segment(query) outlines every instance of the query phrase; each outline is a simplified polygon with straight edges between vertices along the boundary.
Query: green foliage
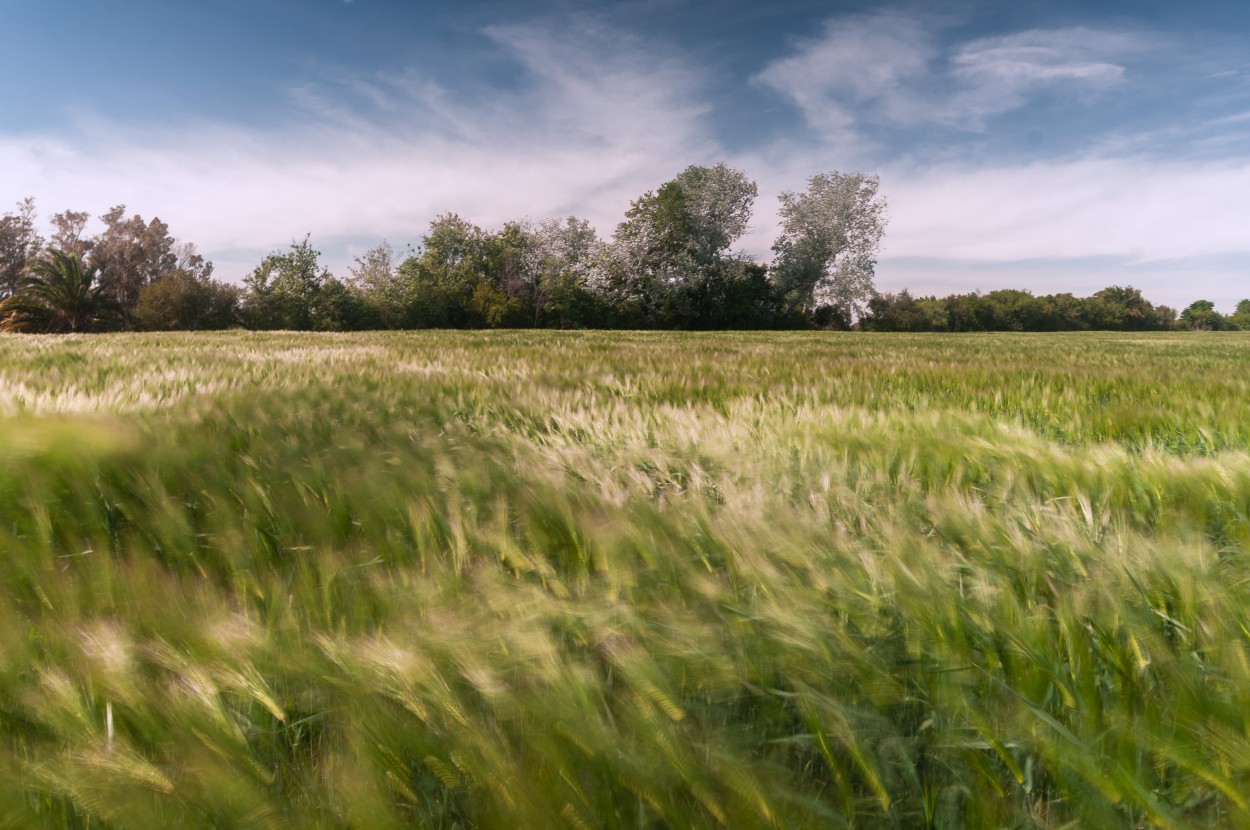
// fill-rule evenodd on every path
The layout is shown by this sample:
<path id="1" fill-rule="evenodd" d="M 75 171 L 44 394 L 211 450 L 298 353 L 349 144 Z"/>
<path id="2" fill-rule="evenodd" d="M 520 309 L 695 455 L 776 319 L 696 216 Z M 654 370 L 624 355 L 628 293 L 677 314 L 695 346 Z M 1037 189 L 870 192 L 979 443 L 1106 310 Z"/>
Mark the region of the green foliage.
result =
<path id="1" fill-rule="evenodd" d="M 400 262 L 386 242 L 358 257 L 347 280 L 334 278 L 307 237 L 284 252 L 272 251 L 244 281 L 244 291 L 211 280 L 212 266 L 191 244 L 177 242 L 158 218 L 147 221 L 117 205 L 99 217 L 105 229 L 94 237 L 86 234 L 90 213 L 68 210 L 50 216 L 52 246 L 74 258 L 103 304 L 76 329 L 205 330 L 241 325 L 254 330 L 345 331 L 436 328 L 595 328 L 684 330 L 849 329 L 898 332 L 1250 330 L 1250 301 L 1243 301 L 1233 315 L 1220 315 L 1209 301 L 1197 301 L 1178 316 L 1170 307 L 1152 305 L 1136 288 L 1111 286 L 1086 299 L 1064 294 L 1041 296 L 1013 289 L 939 297 L 876 293 L 873 283 L 877 252 L 888 220 L 877 176 L 833 171 L 809 177 L 805 191 L 781 193 L 781 228 L 770 265 L 731 250 L 747 229 L 758 188 L 744 173 L 722 164 L 693 166 L 632 202 L 613 239 L 600 240 L 591 224 L 579 218 L 511 221 L 487 231 L 454 213 L 433 220 L 420 246 Z M 7 330 L 75 331 L 62 298 L 12 297 L 43 241 L 34 227 L 34 199 L 24 199 L 16 211 L 0 216 L 0 300 Z"/>
<path id="2" fill-rule="evenodd" d="M 529 260 L 526 270 L 532 282 L 529 298 L 534 312 L 533 325 L 556 328 L 580 328 L 605 325 L 609 318 L 602 296 L 592 290 L 588 280 L 602 249 L 595 230 L 588 221 L 570 216 L 563 219 L 545 220 L 526 229 L 528 244 L 526 249 Z"/>
<path id="3" fill-rule="evenodd" d="M 871 331 L 916 332 L 979 331 L 1026 332 L 1102 330 L 1107 331 L 1160 331 L 1172 328 L 1176 312 L 1164 306 L 1153 306 L 1136 288 L 1111 286 L 1087 298 L 1078 298 L 1068 293 L 1036 297 L 1027 291 L 1006 290 L 952 296 L 915 298 L 907 290 L 894 294 L 877 294 L 869 300 L 866 313 L 860 322 L 862 328 Z"/>
<path id="4" fill-rule="evenodd" d="M 1225 318 L 1226 321 L 1230 328 L 1243 331 L 1250 330 L 1250 300 L 1242 300 L 1237 305 L 1233 314 Z"/>
<path id="5" fill-rule="evenodd" d="M 1187 307 L 1181 312 L 1180 322 L 1183 327 L 1194 330 L 1207 331 L 1215 331 L 1226 330 L 1235 327 L 1225 317 L 1215 310 L 1213 302 L 1206 300 L 1198 300 Z"/>
<path id="6" fill-rule="evenodd" d="M 141 289 L 131 316 L 136 328 L 151 331 L 200 331 L 230 328 L 239 324 L 240 291 L 237 287 L 179 270 L 148 284 Z"/>
<path id="7" fill-rule="evenodd" d="M 337 330 L 343 328 L 352 311 L 344 286 L 332 277 L 328 269 L 319 264 L 320 252 L 313 249 L 307 236 L 300 242 L 293 242 L 286 253 L 272 252 L 244 281 L 247 291 L 243 300 L 242 317 L 249 328 L 263 330 Z"/>
<path id="8" fill-rule="evenodd" d="M 975 335 L 480 333 L 273 335 L 238 333 L 1 339 L 0 532 L 6 560 L 0 604 L 0 816 L 12 827 L 858 827 L 1243 827 L 1250 821 L 1250 757 L 1244 749 L 1250 619 L 1250 394 L 1246 335 L 1164 334 Z"/>
<path id="9" fill-rule="evenodd" d="M 691 166 L 673 180 L 633 201 L 601 266 L 603 284 L 624 325 L 651 328 L 765 328 L 771 325 L 779 301 L 765 277 L 767 272 L 729 250 L 746 229 L 757 188 L 743 173 L 720 164 L 713 167 Z"/>
<path id="10" fill-rule="evenodd" d="M 814 175 L 808 179 L 807 189 L 801 193 L 785 191 L 780 196 L 781 232 L 773 246 L 776 258 L 772 266 L 772 277 L 788 311 L 811 309 L 822 303 L 840 306 L 857 313 L 873 294 L 873 276 L 878 249 L 887 221 L 885 199 L 879 195 L 879 177 L 859 173 L 846 174 L 834 171 Z"/>
<path id="11" fill-rule="evenodd" d="M 0 331 L 70 333 L 89 332 L 119 326 L 124 315 L 121 306 L 100 281 L 98 268 L 84 264 L 80 256 L 67 254 L 57 249 L 49 249 L 46 255 L 31 262 L 13 294 L 0 303 Z"/>
<path id="12" fill-rule="evenodd" d="M 405 286 L 409 305 L 406 317 L 418 328 L 479 327 L 485 323 L 490 303 L 489 282 L 482 293 L 478 294 L 479 283 L 485 282 L 488 262 L 484 231 L 455 214 L 444 214 L 432 221 L 419 252 L 399 265 L 399 278 Z M 479 299 L 474 303 L 475 292 Z"/>

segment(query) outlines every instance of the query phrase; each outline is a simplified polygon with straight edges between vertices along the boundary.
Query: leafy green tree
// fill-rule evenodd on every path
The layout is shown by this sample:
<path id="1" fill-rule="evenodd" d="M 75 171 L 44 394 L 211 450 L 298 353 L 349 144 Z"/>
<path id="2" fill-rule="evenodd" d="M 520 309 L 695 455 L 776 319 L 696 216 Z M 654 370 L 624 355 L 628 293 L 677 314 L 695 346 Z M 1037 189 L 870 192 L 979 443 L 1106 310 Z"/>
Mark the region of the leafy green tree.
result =
<path id="1" fill-rule="evenodd" d="M 475 325 L 493 328 L 514 328 L 532 326 L 536 276 L 531 267 L 535 242 L 526 222 L 507 222 L 500 231 L 481 235 L 481 269 L 476 279 L 468 306 Z"/>
<path id="2" fill-rule="evenodd" d="M 946 309 L 949 332 L 968 332 L 981 330 L 976 310 L 979 294 L 975 292 L 968 294 L 954 294 L 942 299 Z"/>
<path id="3" fill-rule="evenodd" d="M 184 330 L 191 331 L 225 329 L 239 324 L 240 291 L 239 287 L 219 282 L 193 272 L 179 269 L 146 285 L 141 289 L 131 316 L 133 322 L 138 328 L 151 331 Z"/>
<path id="4" fill-rule="evenodd" d="M 412 328 L 413 324 L 409 317 L 412 300 L 408 293 L 406 283 L 400 279 L 394 249 L 385 241 L 355 258 L 347 285 L 357 298 L 365 327 L 372 328 L 401 329 Z"/>
<path id="5" fill-rule="evenodd" d="M 777 294 L 769 278 L 766 266 L 738 258 L 728 258 L 707 273 L 712 277 L 688 287 L 697 293 L 690 316 L 692 327 L 711 329 L 765 329 L 779 326 L 786 327 L 793 324 L 780 318 Z M 806 327 L 808 321 L 802 321 L 800 325 Z"/>
<path id="6" fill-rule="evenodd" d="M 826 304 L 816 307 L 811 316 L 811 321 L 815 328 L 825 331 L 843 331 L 851 329 L 854 323 L 849 310 L 832 304 Z"/>
<path id="7" fill-rule="evenodd" d="M 905 289 L 895 294 L 876 294 L 868 301 L 866 312 L 860 319 L 861 329 L 872 331 L 919 332 L 941 332 L 950 330 L 949 312 L 946 300 L 933 297 L 914 297 Z M 843 312 L 849 318 L 849 312 Z"/>
<path id="8" fill-rule="evenodd" d="M 1180 321 L 1183 327 L 1193 330 L 1216 331 L 1230 328 L 1222 314 L 1216 311 L 1212 302 L 1207 300 L 1198 300 L 1187 307 L 1181 312 Z"/>
<path id="9" fill-rule="evenodd" d="M 377 327 L 377 320 L 372 311 L 359 294 L 348 284 L 331 275 L 327 275 L 322 284 L 318 295 L 313 317 L 313 328 L 317 330 L 334 331 L 364 330 Z"/>
<path id="10" fill-rule="evenodd" d="M 1238 330 L 1250 330 L 1250 299 L 1242 299 L 1237 305 L 1233 314 L 1225 319 L 1230 325 Z"/>
<path id="11" fill-rule="evenodd" d="M 1048 331 L 1065 331 L 1084 330 L 1090 327 L 1084 315 L 1086 301 L 1068 292 L 1051 295 L 1044 295 L 1037 298 L 1036 324 L 1038 328 L 1029 330 Z"/>
<path id="12" fill-rule="evenodd" d="M 9 331 L 68 333 L 95 331 L 116 326 L 122 321 L 123 309 L 100 281 L 98 268 L 84 264 L 81 257 L 50 248 L 46 255 L 32 261 L 13 294 L 0 304 L 0 330 Z"/>
<path id="13" fill-rule="evenodd" d="M 887 220 L 885 199 L 879 195 L 879 177 L 859 173 L 845 174 L 837 171 L 813 175 L 803 193 L 785 192 L 780 195 L 782 231 L 772 247 L 776 256 L 772 268 L 772 277 L 789 310 L 812 308 L 821 303 L 831 303 L 859 311 L 873 294 L 873 279 L 877 253 Z"/>
<path id="14" fill-rule="evenodd" d="M 482 233 L 479 228 L 456 214 L 443 214 L 433 220 L 421 246 L 399 266 L 398 272 L 408 302 L 405 317 L 413 327 L 430 328 L 460 327 L 466 324 L 466 307 L 473 291 L 477 267 L 480 263 L 480 241 Z"/>
<path id="15" fill-rule="evenodd" d="M 729 251 L 747 228 L 758 187 L 744 173 L 721 164 L 710 167 L 691 166 L 669 182 L 635 200 L 601 261 L 595 283 L 626 316 L 642 325 L 658 327 L 715 327 L 736 316 L 723 305 L 734 297 L 750 296 L 754 308 L 758 281 L 746 262 Z"/>
<path id="16" fill-rule="evenodd" d="M 1141 291 L 1130 286 L 1110 286 L 1095 293 L 1091 299 L 1101 301 L 1102 318 L 1094 328 L 1135 331 L 1154 330 L 1165 327 L 1158 311 L 1143 295 Z M 1091 308 L 1097 307 L 1096 303 L 1091 303 Z"/>
<path id="17" fill-rule="evenodd" d="M 530 304 L 533 310 L 533 325 L 563 328 L 591 326 L 602 320 L 604 315 L 590 284 L 595 264 L 602 248 L 595 229 L 588 221 L 572 216 L 561 219 L 548 219 L 527 228 L 531 243 L 526 271 L 532 283 Z"/>
<path id="18" fill-rule="evenodd" d="M 316 330 L 333 330 L 342 327 L 343 322 L 339 316 L 342 311 L 340 284 L 331 283 L 330 271 L 319 263 L 320 252 L 314 249 L 307 235 L 302 242 L 293 242 L 286 253 L 274 252 L 265 257 L 257 268 L 244 279 L 246 293 L 243 299 L 242 314 L 247 327 L 255 329 Z"/>
<path id="19" fill-rule="evenodd" d="M 433 220 L 420 248 L 399 265 L 397 277 L 408 305 L 405 316 L 411 326 L 425 328 L 456 328 L 500 325 L 517 310 L 499 281 L 500 249 L 482 229 L 456 214 L 443 214 Z"/>

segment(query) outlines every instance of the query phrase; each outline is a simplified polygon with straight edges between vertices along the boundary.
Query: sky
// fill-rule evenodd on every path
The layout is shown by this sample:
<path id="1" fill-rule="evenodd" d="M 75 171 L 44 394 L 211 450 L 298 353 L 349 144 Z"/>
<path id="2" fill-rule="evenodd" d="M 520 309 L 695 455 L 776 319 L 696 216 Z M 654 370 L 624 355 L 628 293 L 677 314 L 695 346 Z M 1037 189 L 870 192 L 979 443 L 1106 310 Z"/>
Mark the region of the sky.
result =
<path id="1" fill-rule="evenodd" d="M 751 229 L 739 244 L 743 252 L 767 263 L 775 234 L 777 196 L 822 171 L 879 174 L 891 216 L 876 272 L 877 289 L 925 295 L 1003 288 L 1088 295 L 1110 284 L 1138 286 L 1149 299 L 1181 308 L 1202 297 L 1226 311 L 1250 293 L 1250 7 L 1244 0 L 1012 0 L 935 0 L 901 3 L 729 0 L 425 1 L 411 0 L 0 0 L 0 212 L 33 195 L 42 218 L 69 208 L 99 215 L 118 203 L 147 219 L 158 217 L 215 263 L 217 276 L 237 282 L 265 256 L 309 235 L 335 273 L 346 277 L 352 258 L 385 239 L 398 250 L 417 244 L 435 216 L 453 211 L 488 229 L 521 217 L 582 216 L 609 237 L 631 202 L 694 164 L 726 163 L 747 172 L 760 186 Z"/>

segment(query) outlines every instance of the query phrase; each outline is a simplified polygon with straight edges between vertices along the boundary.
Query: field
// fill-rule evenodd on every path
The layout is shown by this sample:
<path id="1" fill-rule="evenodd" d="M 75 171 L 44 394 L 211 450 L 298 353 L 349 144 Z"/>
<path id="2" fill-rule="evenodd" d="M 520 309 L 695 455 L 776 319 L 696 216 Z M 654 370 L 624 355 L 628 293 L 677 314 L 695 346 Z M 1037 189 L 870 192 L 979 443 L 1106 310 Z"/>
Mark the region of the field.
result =
<path id="1" fill-rule="evenodd" d="M 992 335 L 485 333 L 3 337 L 0 348 L 0 827 L 99 828 L 804 828 L 1250 827 L 1250 335 Z"/>

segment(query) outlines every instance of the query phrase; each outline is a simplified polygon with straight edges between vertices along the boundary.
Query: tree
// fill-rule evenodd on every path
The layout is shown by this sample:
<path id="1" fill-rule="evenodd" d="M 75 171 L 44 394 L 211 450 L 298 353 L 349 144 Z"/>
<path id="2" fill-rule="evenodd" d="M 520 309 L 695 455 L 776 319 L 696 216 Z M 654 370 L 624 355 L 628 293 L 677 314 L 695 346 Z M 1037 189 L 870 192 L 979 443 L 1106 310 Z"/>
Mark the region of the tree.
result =
<path id="1" fill-rule="evenodd" d="M 1142 294 L 1140 290 L 1129 286 L 1110 286 L 1095 293 L 1091 299 L 1100 300 L 1107 305 L 1110 321 L 1106 328 L 1113 328 L 1119 330 L 1156 330 L 1165 327 L 1157 310 Z"/>
<path id="2" fill-rule="evenodd" d="M 905 289 L 897 293 L 874 294 L 867 302 L 866 312 L 860 320 L 860 325 L 864 330 L 883 332 L 917 332 L 930 330 L 930 321 L 926 317 L 918 301 Z"/>
<path id="3" fill-rule="evenodd" d="M 674 210 L 668 218 L 672 246 L 688 255 L 698 266 L 715 265 L 727 256 L 730 248 L 746 231 L 758 189 L 743 171 L 729 168 L 723 162 L 711 167 L 690 166 L 672 182 L 662 187 L 658 202 Z"/>
<path id="4" fill-rule="evenodd" d="M 33 199 L 29 197 L 18 203 L 17 210 L 0 216 L 0 299 L 13 294 L 28 263 L 37 256 L 43 245 L 43 241 L 35 229 L 35 208 Z"/>
<path id="5" fill-rule="evenodd" d="M 879 195 L 879 177 L 858 173 L 829 172 L 811 176 L 805 193 L 784 192 L 780 195 L 782 230 L 773 247 L 776 257 L 772 269 L 773 281 L 784 298 L 787 313 L 796 309 L 809 309 L 822 302 L 861 311 L 865 301 L 873 295 L 873 278 L 877 253 L 887 220 L 885 199 Z"/>
<path id="6" fill-rule="evenodd" d="M 134 307 L 140 292 L 145 286 L 170 274 L 178 267 L 180 258 L 167 225 L 156 218 L 146 223 L 138 213 L 126 219 L 124 205 L 116 205 L 100 217 L 104 224 L 104 230 L 90 242 L 89 261 L 100 269 L 102 280 L 124 308 L 128 311 Z M 196 257 L 192 248 L 191 256 Z"/>
<path id="7" fill-rule="evenodd" d="M 1039 330 L 1050 331 L 1070 331 L 1088 329 L 1089 323 L 1085 311 L 1087 301 L 1065 292 L 1052 295 L 1044 295 L 1037 298 L 1038 308 Z"/>
<path id="8" fill-rule="evenodd" d="M 850 313 L 847 309 L 832 305 L 821 305 L 814 310 L 811 316 L 811 321 L 816 329 L 824 331 L 843 331 L 848 330 L 852 327 L 853 323 Z"/>
<path id="9" fill-rule="evenodd" d="M 735 281 L 752 280 L 744 258 L 733 255 L 729 250 L 747 228 L 758 187 L 742 172 L 720 163 L 712 167 L 691 166 L 669 182 L 635 200 L 600 263 L 596 284 L 627 316 L 646 326 L 708 327 L 727 314 L 722 304 L 733 294 L 741 294 L 743 286 L 730 286 Z"/>
<path id="10" fill-rule="evenodd" d="M 1238 330 L 1250 330 L 1250 299 L 1243 299 L 1236 305 L 1234 313 L 1225 319 L 1229 324 Z"/>
<path id="11" fill-rule="evenodd" d="M 331 277 L 329 270 L 319 264 L 320 251 L 313 249 L 307 235 L 302 242 L 293 242 L 286 253 L 273 252 L 264 258 L 261 263 L 244 281 L 247 291 L 243 303 L 243 315 L 250 328 L 295 330 L 332 329 L 341 327 L 342 321 L 336 317 L 337 303 L 325 302 L 332 298 L 338 300 L 337 280 L 326 290 Z"/>
<path id="12" fill-rule="evenodd" d="M 479 284 L 486 278 L 487 264 L 486 236 L 480 228 L 456 214 L 443 214 L 433 220 L 418 252 L 400 264 L 398 276 L 409 304 L 405 316 L 413 327 L 474 327 L 486 324 L 478 310 L 490 304 L 489 292 L 479 289 Z"/>
<path id="13" fill-rule="evenodd" d="M 552 326 L 561 328 L 588 325 L 594 322 L 598 315 L 589 285 L 592 269 L 601 246 L 594 228 L 588 221 L 571 216 L 561 219 L 549 219 L 524 227 L 530 242 L 525 270 L 529 283 L 528 291 L 534 326 Z"/>
<path id="14" fill-rule="evenodd" d="M 100 282 L 98 269 L 84 264 L 81 256 L 68 254 L 57 249 L 49 249 L 46 255 L 33 261 L 20 281 L 15 293 L 0 304 L 0 330 L 35 332 L 87 332 L 109 327 L 121 321 L 123 312 L 121 307 Z"/>
<path id="15" fill-rule="evenodd" d="M 1183 326 L 1193 330 L 1216 331 L 1228 328 L 1226 320 L 1220 313 L 1216 311 L 1212 302 L 1207 300 L 1197 300 L 1181 312 L 1180 321 Z"/>
<path id="16" fill-rule="evenodd" d="M 219 282 L 185 269 L 179 269 L 148 284 L 141 289 L 131 316 L 133 321 L 139 328 L 147 330 L 210 330 L 230 328 L 238 323 L 240 288 Z"/>
<path id="17" fill-rule="evenodd" d="M 61 213 L 54 214 L 50 220 L 54 230 L 50 243 L 51 247 L 71 255 L 84 256 L 92 246 L 92 242 L 83 237 L 86 225 L 90 218 L 90 214 L 86 212 L 67 210 Z"/>
<path id="18" fill-rule="evenodd" d="M 412 298 L 409 294 L 407 284 L 400 277 L 394 250 L 388 242 L 384 241 L 354 258 L 354 265 L 349 267 L 350 275 L 346 284 L 357 300 L 365 327 L 371 328 L 404 329 L 413 327 L 411 316 Z"/>
<path id="19" fill-rule="evenodd" d="M 205 259 L 198 251 L 193 242 L 176 242 L 172 248 L 172 253 L 175 259 L 174 272 L 182 272 L 190 275 L 198 279 L 208 279 L 212 274 L 214 266 L 212 262 Z"/>
<path id="20" fill-rule="evenodd" d="M 119 303 L 127 313 L 134 309 L 143 288 L 181 270 L 196 279 L 207 279 L 212 271 L 212 263 L 205 260 L 191 243 L 180 243 L 171 236 L 167 225 L 158 218 L 146 222 L 138 213 L 127 218 L 125 205 L 116 205 L 100 217 L 105 228 L 97 235 L 89 238 L 85 233 L 90 213 L 68 210 L 50 217 L 53 228 L 52 247 L 83 259 L 84 263 L 98 271 L 101 284 Z"/>
<path id="21" fill-rule="evenodd" d="M 535 277 L 529 267 L 532 260 L 531 252 L 535 243 L 526 222 L 505 222 L 501 231 L 481 234 L 479 272 L 475 275 L 472 294 L 468 306 L 473 319 L 470 324 L 494 328 L 503 327 L 523 327 L 532 324 Z"/>
<path id="22" fill-rule="evenodd" d="M 395 252 L 388 242 L 384 241 L 354 258 L 354 265 L 349 267 L 348 285 L 357 293 L 361 300 L 371 311 L 373 317 L 385 328 L 403 328 L 402 311 L 405 305 L 396 276 Z"/>

